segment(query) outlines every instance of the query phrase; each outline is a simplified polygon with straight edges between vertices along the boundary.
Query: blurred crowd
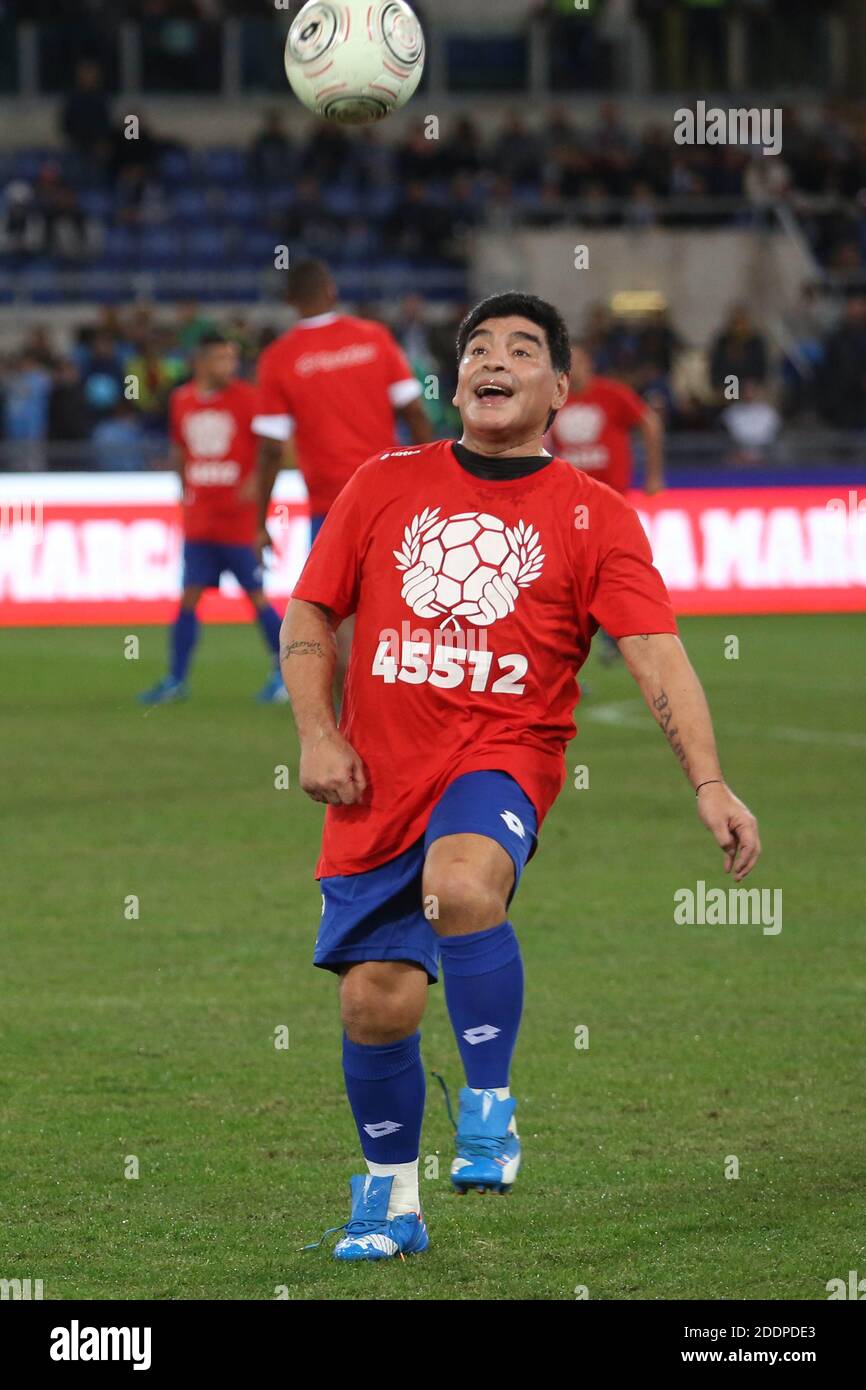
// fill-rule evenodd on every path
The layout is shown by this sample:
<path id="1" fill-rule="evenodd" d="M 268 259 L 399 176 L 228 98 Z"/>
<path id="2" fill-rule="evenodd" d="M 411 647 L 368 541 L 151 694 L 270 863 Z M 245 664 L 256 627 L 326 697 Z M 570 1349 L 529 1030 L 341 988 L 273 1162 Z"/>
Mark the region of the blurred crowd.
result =
<path id="1" fill-rule="evenodd" d="M 469 113 L 443 123 L 435 139 L 423 121 L 394 143 L 374 127 L 350 134 L 340 127 L 311 121 L 300 138 L 287 128 L 282 107 L 271 110 L 248 148 L 192 151 L 140 120 L 133 133 L 113 115 L 97 63 L 79 63 L 75 87 L 59 109 L 63 151 L 37 162 L 30 177 L 21 177 L 26 151 L 3 186 L 0 201 L 0 266 L 17 269 L 25 265 L 117 267 L 132 255 L 147 269 L 170 268 L 185 269 L 184 253 L 253 268 L 275 241 L 344 261 L 376 263 L 391 256 L 419 266 L 465 265 L 468 234 L 478 227 L 633 226 L 764 225 L 778 206 L 793 209 L 820 262 L 829 269 L 855 273 L 866 270 L 866 127 L 831 103 L 814 126 L 805 126 L 793 107 L 783 113 L 783 154 L 772 158 L 740 145 L 687 147 L 674 144 L 672 128 L 653 123 L 634 131 L 613 101 L 601 102 L 595 121 L 581 126 L 563 105 L 550 107 L 537 123 L 516 108 L 490 130 Z M 167 245 L 152 236 L 162 230 L 180 233 Z"/>
<path id="2" fill-rule="evenodd" d="M 604 305 L 591 305 L 581 322 L 571 325 L 592 354 L 597 372 L 629 383 L 663 416 L 669 431 L 729 438 L 728 461 L 744 467 L 770 459 L 785 422 L 866 431 L 866 296 L 854 295 L 845 302 L 840 318 L 829 321 L 818 304 L 810 303 L 800 320 L 800 334 L 781 361 L 745 305 L 735 305 L 705 350 L 683 341 L 664 310 L 637 318 L 616 316 Z M 71 343 L 43 326 L 30 329 L 16 348 L 0 356 L 0 446 L 0 459 L 7 470 L 29 468 L 131 470 L 165 466 L 166 415 L 169 392 L 189 376 L 195 348 L 202 335 L 218 327 L 238 344 L 242 374 L 253 379 L 258 355 L 289 320 L 254 328 L 242 314 L 218 321 L 192 301 L 165 311 L 143 303 L 126 309 L 104 308 L 74 331 Z M 432 314 L 424 299 L 412 294 L 396 306 L 389 322 L 424 385 L 434 376 L 439 390 L 424 393 L 438 435 L 451 435 L 458 423 L 450 403 L 456 376 L 454 342 L 465 304 Z M 375 305 L 358 305 L 363 316 L 376 317 Z"/>
<path id="3" fill-rule="evenodd" d="M 19 348 L 0 357 L 0 391 L 5 468 L 101 469 L 131 471 L 162 465 L 166 452 L 167 402 L 171 389 L 189 377 L 192 357 L 202 335 L 218 327 L 238 344 L 242 373 L 251 376 L 259 353 L 274 336 L 274 330 L 253 330 L 242 316 L 218 325 L 193 303 L 184 303 L 162 317 L 148 304 L 124 310 L 106 308 L 74 331 L 72 343 L 61 346 L 58 335 L 39 325 L 25 334 Z"/>

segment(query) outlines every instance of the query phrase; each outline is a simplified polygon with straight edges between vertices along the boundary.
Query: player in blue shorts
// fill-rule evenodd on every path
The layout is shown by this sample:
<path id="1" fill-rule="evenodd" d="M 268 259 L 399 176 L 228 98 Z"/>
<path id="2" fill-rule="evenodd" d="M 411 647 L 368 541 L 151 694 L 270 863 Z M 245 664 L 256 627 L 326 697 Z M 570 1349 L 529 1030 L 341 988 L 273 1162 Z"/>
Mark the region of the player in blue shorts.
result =
<path id="1" fill-rule="evenodd" d="M 314 961 L 339 974 L 345 1085 L 368 1171 L 351 1178 L 352 1213 L 333 1252 L 341 1260 L 373 1260 L 422 1252 L 429 1242 L 419 1196 L 418 1167 L 425 1088 L 419 1031 L 431 982 L 442 968 L 447 1008 L 464 1072 L 451 1181 L 457 1189 L 510 1190 L 521 1162 L 509 1076 L 521 1017 L 524 981 L 521 950 L 510 916 L 512 899 L 543 822 L 565 780 L 565 748 L 575 733 L 576 676 L 600 627 L 612 635 L 695 795 L 688 797 L 739 883 L 757 862 L 760 846 L 755 819 L 723 779 L 705 696 L 678 637 L 672 608 L 636 512 L 614 491 L 545 451 L 541 440 L 568 394 L 570 347 L 566 325 L 551 304 L 517 293 L 494 297 L 473 309 L 458 331 L 458 405 L 463 439 L 388 451 L 364 463 L 340 492 L 314 544 L 284 619 L 280 655 L 301 744 L 300 786 L 327 807 L 317 872 L 324 905 Z M 339 726 L 332 702 L 336 628 L 353 613 L 356 627 Z"/>
<path id="2" fill-rule="evenodd" d="M 187 698 L 187 673 L 200 630 L 196 610 L 204 590 L 218 587 L 222 573 L 232 573 L 245 593 L 275 662 L 273 669 L 258 699 L 269 704 L 287 699 L 278 664 L 280 618 L 263 593 L 263 572 L 254 547 L 257 527 L 256 438 L 251 430 L 258 396 L 253 385 L 237 379 L 237 347 L 216 332 L 203 337 L 196 355 L 193 380 L 172 391 L 169 410 L 173 461 L 180 475 L 183 491 L 184 546 L 183 589 L 179 611 L 171 629 L 169 671 L 165 678 L 139 697 L 144 704 L 163 704 Z"/>

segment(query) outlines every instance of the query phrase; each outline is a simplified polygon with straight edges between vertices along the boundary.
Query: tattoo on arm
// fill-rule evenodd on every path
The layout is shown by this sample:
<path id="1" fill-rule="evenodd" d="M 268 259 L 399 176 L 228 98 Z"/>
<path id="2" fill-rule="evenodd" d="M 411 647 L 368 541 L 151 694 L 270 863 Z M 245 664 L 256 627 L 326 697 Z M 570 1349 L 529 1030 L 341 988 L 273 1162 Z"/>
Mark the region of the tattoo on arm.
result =
<path id="1" fill-rule="evenodd" d="M 295 641 L 283 646 L 280 653 L 281 661 L 285 661 L 294 655 L 306 655 L 324 657 L 324 651 L 321 644 L 315 641 Z"/>
<path id="2" fill-rule="evenodd" d="M 679 737 L 677 728 L 673 723 L 673 713 L 667 693 L 662 689 L 657 697 L 653 697 L 652 704 L 659 724 L 674 753 L 687 776 L 689 772 L 689 763 L 682 743 Z"/>

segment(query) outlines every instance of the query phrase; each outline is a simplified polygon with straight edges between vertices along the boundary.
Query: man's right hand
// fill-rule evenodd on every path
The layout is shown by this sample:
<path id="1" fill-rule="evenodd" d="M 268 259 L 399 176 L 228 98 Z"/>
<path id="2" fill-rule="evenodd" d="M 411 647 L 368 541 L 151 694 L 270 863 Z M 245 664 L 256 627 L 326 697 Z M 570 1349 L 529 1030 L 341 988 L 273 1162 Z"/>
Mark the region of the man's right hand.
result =
<path id="1" fill-rule="evenodd" d="M 361 801 L 367 785 L 362 761 L 356 752 L 336 729 L 302 743 L 300 765 L 300 783 L 303 791 L 315 801 L 338 805 L 354 805 Z"/>

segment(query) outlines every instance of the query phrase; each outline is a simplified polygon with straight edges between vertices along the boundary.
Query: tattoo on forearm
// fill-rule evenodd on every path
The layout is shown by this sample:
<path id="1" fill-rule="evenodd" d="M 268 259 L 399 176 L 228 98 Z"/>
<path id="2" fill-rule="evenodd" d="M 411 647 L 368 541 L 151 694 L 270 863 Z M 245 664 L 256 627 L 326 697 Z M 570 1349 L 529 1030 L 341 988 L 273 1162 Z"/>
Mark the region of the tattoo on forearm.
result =
<path id="1" fill-rule="evenodd" d="M 323 657 L 324 651 L 320 643 L 315 641 L 295 641 L 281 647 L 281 661 L 287 661 L 292 655 L 305 655 Z"/>
<path id="2" fill-rule="evenodd" d="M 687 776 L 689 772 L 689 762 L 677 729 L 673 722 L 673 713 L 667 693 L 662 689 L 657 697 L 653 697 L 652 704 L 659 724 L 674 753 Z"/>

